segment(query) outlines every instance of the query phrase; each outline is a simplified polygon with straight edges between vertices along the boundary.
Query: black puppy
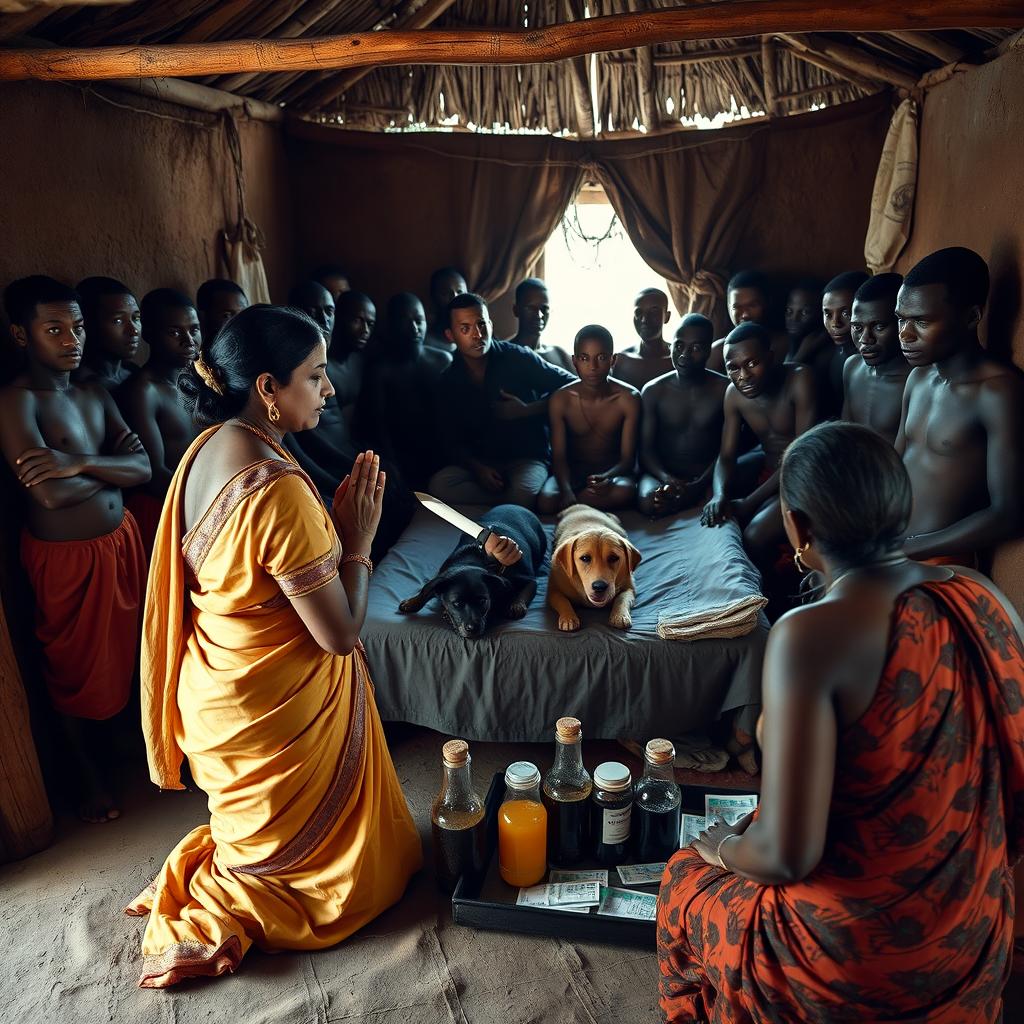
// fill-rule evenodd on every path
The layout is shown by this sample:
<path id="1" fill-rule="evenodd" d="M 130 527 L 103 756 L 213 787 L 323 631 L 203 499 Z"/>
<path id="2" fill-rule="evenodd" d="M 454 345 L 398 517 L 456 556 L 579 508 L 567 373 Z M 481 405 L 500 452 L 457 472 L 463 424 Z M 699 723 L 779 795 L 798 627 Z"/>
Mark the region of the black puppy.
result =
<path id="1" fill-rule="evenodd" d="M 440 598 L 444 620 L 463 638 L 481 637 L 494 617 L 517 619 L 525 615 L 537 588 L 537 577 L 541 570 L 547 549 L 547 539 L 540 521 L 534 513 L 518 505 L 500 505 L 489 511 L 482 524 L 496 534 L 513 539 L 522 551 L 522 559 L 511 566 L 502 566 L 492 558 L 471 538 L 464 535 L 433 578 L 426 583 L 417 595 L 401 602 L 398 610 L 403 613 L 417 613 L 434 597 Z"/>

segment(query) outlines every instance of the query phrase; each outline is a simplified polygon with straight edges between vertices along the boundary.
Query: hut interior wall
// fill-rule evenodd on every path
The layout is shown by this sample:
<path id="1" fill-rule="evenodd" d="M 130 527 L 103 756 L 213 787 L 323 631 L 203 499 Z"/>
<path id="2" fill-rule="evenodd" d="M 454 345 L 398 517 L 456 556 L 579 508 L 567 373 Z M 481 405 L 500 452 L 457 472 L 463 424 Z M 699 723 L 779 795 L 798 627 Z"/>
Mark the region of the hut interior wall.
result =
<path id="1" fill-rule="evenodd" d="M 1024 208 L 1024 135 L 1021 131 L 1020 97 L 1024 95 L 1024 50 L 1018 47 L 989 63 L 956 75 L 929 91 L 924 103 L 921 127 L 917 193 L 911 237 L 896 269 L 906 271 L 919 259 L 938 248 L 960 244 L 975 249 L 988 261 L 991 275 L 990 301 L 981 329 L 989 349 L 1024 366 L 1024 218 L 1021 213 Z M 1019 609 L 1024 608 L 1024 540 L 1005 545 L 996 555 L 992 576 Z"/>
<path id="2" fill-rule="evenodd" d="M 234 173 L 221 118 L 106 88 L 102 94 L 120 105 L 115 106 L 88 89 L 57 84 L 7 83 L 0 109 L 0 178 L 4 183 L 0 199 L 0 283 L 28 273 L 44 272 L 72 283 L 92 273 L 123 279 L 140 297 L 153 287 L 171 286 L 191 294 L 206 277 L 223 276 L 219 232 L 237 219 Z M 244 120 L 239 123 L 249 216 L 262 230 L 267 242 L 264 260 L 273 294 L 287 288 L 292 274 L 293 250 L 286 159 L 279 125 Z"/>

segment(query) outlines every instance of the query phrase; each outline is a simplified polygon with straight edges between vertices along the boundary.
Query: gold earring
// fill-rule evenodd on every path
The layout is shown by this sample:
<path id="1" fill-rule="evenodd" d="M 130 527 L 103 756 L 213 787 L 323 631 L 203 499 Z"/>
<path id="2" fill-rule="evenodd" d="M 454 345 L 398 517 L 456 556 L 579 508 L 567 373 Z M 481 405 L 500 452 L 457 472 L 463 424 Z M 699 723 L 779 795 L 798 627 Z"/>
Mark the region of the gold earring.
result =
<path id="1" fill-rule="evenodd" d="M 805 551 L 810 547 L 809 543 L 806 543 L 795 549 L 793 557 L 794 564 L 798 572 L 802 573 L 806 573 L 810 571 L 804 562 L 802 556 Z"/>
<path id="2" fill-rule="evenodd" d="M 272 402 L 268 408 L 268 417 L 271 423 L 276 423 L 280 420 L 281 416 L 280 410 L 277 407 L 276 402 Z"/>

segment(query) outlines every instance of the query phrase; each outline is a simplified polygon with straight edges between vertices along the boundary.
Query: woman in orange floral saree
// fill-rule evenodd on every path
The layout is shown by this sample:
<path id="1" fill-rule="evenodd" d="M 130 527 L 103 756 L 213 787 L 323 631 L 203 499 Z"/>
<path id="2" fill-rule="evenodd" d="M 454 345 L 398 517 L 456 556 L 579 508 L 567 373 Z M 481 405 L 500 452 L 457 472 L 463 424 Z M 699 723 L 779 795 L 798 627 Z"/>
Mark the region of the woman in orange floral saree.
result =
<path id="1" fill-rule="evenodd" d="M 783 461 L 781 491 L 788 534 L 806 566 L 822 571 L 829 585 L 825 598 L 780 619 L 769 638 L 764 680 L 762 801 L 757 813 L 734 826 L 714 825 L 691 847 L 673 856 L 661 884 L 658 921 L 662 1011 L 668 1021 L 834 1022 L 847 1021 L 993 1022 L 1001 1019 L 1002 993 L 1010 968 L 1014 898 L 1012 867 L 1024 838 L 1024 656 L 1018 618 L 988 582 L 971 571 L 929 567 L 907 561 L 898 548 L 909 513 L 909 481 L 892 448 L 865 428 L 826 423 L 793 442 Z"/>
<path id="2" fill-rule="evenodd" d="M 339 942 L 398 900 L 421 861 L 421 845 L 390 760 L 359 640 L 371 564 L 366 556 L 379 518 L 384 481 L 371 452 L 361 457 L 328 514 L 307 477 L 280 446 L 284 431 L 314 427 L 325 396 L 331 394 L 324 341 L 313 321 L 293 311 L 252 306 L 222 330 L 181 386 L 204 420 L 222 422 L 198 437 L 175 472 L 159 528 L 149 577 L 143 647 L 143 718 L 152 780 L 163 789 L 181 789 L 181 759 L 187 756 L 193 777 L 209 797 L 210 819 L 181 840 L 150 887 L 126 911 L 149 915 L 143 947 L 143 987 L 167 987 L 185 978 L 233 971 L 251 944 L 270 950 L 323 948 Z"/>

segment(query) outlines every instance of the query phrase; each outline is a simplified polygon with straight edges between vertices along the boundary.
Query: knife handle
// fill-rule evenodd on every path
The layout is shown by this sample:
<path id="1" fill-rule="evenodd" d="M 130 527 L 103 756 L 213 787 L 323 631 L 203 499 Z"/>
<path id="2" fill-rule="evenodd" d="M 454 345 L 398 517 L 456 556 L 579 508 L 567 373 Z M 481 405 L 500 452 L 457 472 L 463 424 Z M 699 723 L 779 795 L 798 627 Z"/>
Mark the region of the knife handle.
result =
<path id="1" fill-rule="evenodd" d="M 492 531 L 487 528 L 483 528 L 476 538 L 477 543 L 482 549 L 488 539 L 492 535 Z"/>

